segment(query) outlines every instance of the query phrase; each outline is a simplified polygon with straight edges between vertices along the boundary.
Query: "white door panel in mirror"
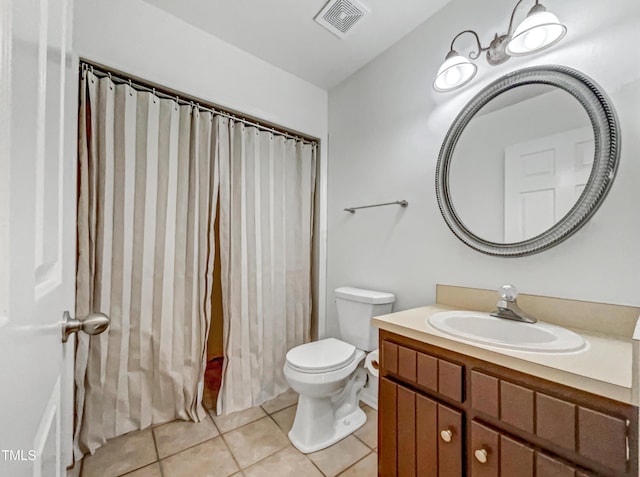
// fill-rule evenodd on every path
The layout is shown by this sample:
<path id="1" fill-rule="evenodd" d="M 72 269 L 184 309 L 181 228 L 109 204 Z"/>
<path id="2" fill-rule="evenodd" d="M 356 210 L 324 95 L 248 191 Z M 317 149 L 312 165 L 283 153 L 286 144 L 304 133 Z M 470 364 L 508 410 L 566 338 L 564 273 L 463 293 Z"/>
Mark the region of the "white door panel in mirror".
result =
<path id="1" fill-rule="evenodd" d="M 576 202 L 588 180 L 594 156 L 594 137 L 589 117 L 580 103 L 568 92 L 550 85 L 533 84 L 516 87 L 499 95 L 489 102 L 474 116 L 461 134 L 453 154 L 449 176 L 453 206 L 466 228 L 482 239 L 497 243 L 513 243 L 529 239 L 546 231 L 566 214 Z"/>
<path id="2" fill-rule="evenodd" d="M 505 147 L 504 172 L 504 184 L 505 188 L 504 203 L 504 241 L 508 243 L 521 241 L 542 234 L 564 216 L 577 201 L 588 180 L 594 155 L 594 139 L 591 127 L 583 127 Z"/>

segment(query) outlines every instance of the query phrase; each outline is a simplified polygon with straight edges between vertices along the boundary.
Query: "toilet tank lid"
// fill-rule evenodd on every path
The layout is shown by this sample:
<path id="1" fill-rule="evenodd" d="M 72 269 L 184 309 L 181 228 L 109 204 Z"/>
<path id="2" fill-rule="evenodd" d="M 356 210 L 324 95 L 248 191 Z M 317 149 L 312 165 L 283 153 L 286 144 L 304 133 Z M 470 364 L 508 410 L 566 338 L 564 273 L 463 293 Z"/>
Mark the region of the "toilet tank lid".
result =
<path id="1" fill-rule="evenodd" d="M 393 303 L 395 300 L 395 296 L 391 293 L 369 290 L 351 287 L 342 287 L 335 289 L 335 297 L 353 301 L 374 304 L 384 304 Z"/>

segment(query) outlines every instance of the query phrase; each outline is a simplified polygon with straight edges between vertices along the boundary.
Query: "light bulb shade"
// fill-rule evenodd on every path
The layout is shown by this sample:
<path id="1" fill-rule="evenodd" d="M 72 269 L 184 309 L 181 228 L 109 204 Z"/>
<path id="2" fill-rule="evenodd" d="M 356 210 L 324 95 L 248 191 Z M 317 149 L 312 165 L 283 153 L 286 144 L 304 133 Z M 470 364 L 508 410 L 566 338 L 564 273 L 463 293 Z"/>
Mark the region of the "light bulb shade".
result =
<path id="1" fill-rule="evenodd" d="M 433 84 L 433 88 L 439 92 L 445 92 L 454 90 L 461 87 L 470 81 L 475 75 L 477 71 L 477 66 L 471 62 L 465 57 L 454 52 L 450 52 L 445 61 L 439 69 Z"/>
<path id="2" fill-rule="evenodd" d="M 544 8 L 535 10 L 535 7 L 522 22 L 516 28 L 507 46 L 506 51 L 509 56 L 524 56 L 542 50 L 551 46 L 558 42 L 565 36 L 567 29 L 558 19 L 553 13 L 544 10 Z"/>

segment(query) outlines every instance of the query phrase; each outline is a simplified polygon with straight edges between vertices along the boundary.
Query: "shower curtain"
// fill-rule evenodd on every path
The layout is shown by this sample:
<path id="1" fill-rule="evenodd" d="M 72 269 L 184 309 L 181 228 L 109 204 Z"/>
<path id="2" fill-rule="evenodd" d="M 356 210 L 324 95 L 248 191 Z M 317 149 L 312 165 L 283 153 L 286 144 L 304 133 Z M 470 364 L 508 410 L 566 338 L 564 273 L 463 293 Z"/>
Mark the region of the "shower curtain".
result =
<path id="1" fill-rule="evenodd" d="M 220 243 L 221 253 L 225 365 L 217 410 L 221 415 L 259 405 L 289 388 L 283 373 L 286 353 L 289 349 L 310 340 L 312 235 L 317 145 L 275 134 L 225 119 L 223 123 L 228 133 L 220 143 Z"/>
<path id="2" fill-rule="evenodd" d="M 211 320 L 211 300 L 214 265 L 222 270 L 224 369 L 216 411 L 224 414 L 261 404 L 289 388 L 282 372 L 287 350 L 310 340 L 312 235 L 317 145 L 259 128 L 246 126 L 243 122 L 132 88 L 86 71 L 82 74 L 79 118 L 77 316 L 102 311 L 112 318 L 108 332 L 93 337 L 79 332 L 76 356 L 76 425 L 73 448 L 77 459 L 101 446 L 108 438 L 176 419 L 201 421 L 206 415 L 201 403 L 207 339 Z M 214 226 L 218 197 L 220 264 L 214 264 L 216 240 Z"/>
<path id="3" fill-rule="evenodd" d="M 79 332 L 76 359 L 76 425 L 74 451 L 77 459 L 87 452 L 93 452 L 109 438 L 158 423 L 179 419 L 199 421 L 207 415 L 201 404 L 202 385 L 206 356 L 205 349 L 209 326 L 215 239 L 212 232 L 218 193 L 218 145 L 221 132 L 219 119 L 210 113 L 119 84 L 84 70 L 81 84 L 78 179 L 78 214 L 77 317 L 96 311 L 107 313 L 112 320 L 108 332 L 93 337 Z"/>

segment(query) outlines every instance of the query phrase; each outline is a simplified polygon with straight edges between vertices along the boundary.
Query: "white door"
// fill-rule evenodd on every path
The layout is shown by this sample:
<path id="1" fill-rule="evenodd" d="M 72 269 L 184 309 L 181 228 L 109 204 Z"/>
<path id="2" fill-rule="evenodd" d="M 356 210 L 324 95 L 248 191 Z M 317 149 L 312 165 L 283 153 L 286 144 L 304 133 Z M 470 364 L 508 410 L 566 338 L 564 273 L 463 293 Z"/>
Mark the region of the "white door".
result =
<path id="1" fill-rule="evenodd" d="M 529 239 L 547 230 L 565 215 L 575 203 L 584 189 L 590 174 L 594 157 L 594 141 L 592 128 L 579 128 L 505 147 L 505 241 L 510 243 Z"/>
<path id="2" fill-rule="evenodd" d="M 76 222 L 75 214 L 78 63 L 70 53 L 72 0 L 0 0 L 0 346 L 0 476 L 64 476 L 71 457 L 73 385 L 73 339 L 65 345 L 61 342 L 61 321 L 65 310 L 74 311 Z"/>

